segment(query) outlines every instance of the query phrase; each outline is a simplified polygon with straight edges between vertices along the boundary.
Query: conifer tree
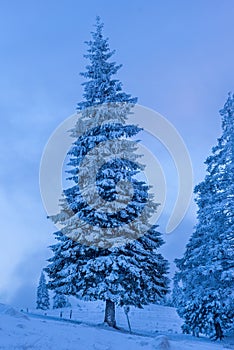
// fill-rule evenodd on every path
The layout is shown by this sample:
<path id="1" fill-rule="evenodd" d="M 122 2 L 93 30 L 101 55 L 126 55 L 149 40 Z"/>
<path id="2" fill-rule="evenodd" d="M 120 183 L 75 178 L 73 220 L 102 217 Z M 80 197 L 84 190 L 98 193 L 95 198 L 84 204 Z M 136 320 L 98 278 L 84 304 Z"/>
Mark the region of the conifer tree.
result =
<path id="1" fill-rule="evenodd" d="M 182 296 L 183 298 L 181 286 L 178 284 L 182 281 L 179 280 L 179 275 L 176 273 L 174 276 L 173 280 L 172 297 L 171 295 L 172 303 L 173 307 L 178 307 L 180 304 Z"/>
<path id="2" fill-rule="evenodd" d="M 176 275 L 176 280 L 181 281 L 182 287 L 182 297 L 179 303 L 178 311 L 179 315 L 183 317 L 185 322 L 184 329 L 188 330 L 193 333 L 199 332 L 207 334 L 211 336 L 215 333 L 218 338 L 217 329 L 223 329 L 228 328 L 234 317 L 234 207 L 234 96 L 229 95 L 224 107 L 220 112 L 222 119 L 222 128 L 223 132 L 216 145 L 212 150 L 212 155 L 208 157 L 206 161 L 207 169 L 207 174 L 203 182 L 195 187 L 196 201 L 198 208 L 197 216 L 198 222 L 186 248 L 183 259 L 177 259 L 176 263 L 179 270 Z"/>
<path id="3" fill-rule="evenodd" d="M 71 305 L 68 299 L 64 294 L 60 294 L 56 292 L 55 293 L 53 297 L 53 309 L 63 308 L 68 307 L 72 306 Z"/>
<path id="4" fill-rule="evenodd" d="M 60 293 L 80 297 L 90 300 L 102 300 L 106 302 L 105 315 L 105 321 L 111 326 L 116 327 L 115 314 L 115 304 L 122 305 L 134 305 L 138 307 L 157 301 L 167 293 L 168 287 L 167 271 L 168 267 L 167 262 L 157 251 L 162 244 L 161 234 L 157 231 L 156 226 L 150 227 L 149 218 L 157 207 L 152 197 L 148 192 L 150 187 L 144 182 L 138 180 L 136 176 L 145 167 L 137 161 L 139 157 L 135 152 L 138 142 L 129 139 L 142 129 L 134 125 L 125 124 L 132 107 L 136 103 L 136 99 L 122 91 L 122 84 L 111 76 L 116 74 L 120 66 L 108 61 L 114 52 L 109 49 L 108 40 L 103 38 L 102 30 L 104 25 L 97 18 L 96 31 L 92 33 L 93 41 L 88 42 L 88 54 L 84 56 L 89 59 L 91 64 L 86 67 L 88 71 L 82 74 L 88 81 L 84 83 L 84 101 L 77 104 L 80 116 L 75 127 L 70 133 L 76 140 L 69 152 L 70 160 L 69 180 L 74 181 L 74 186 L 64 190 L 60 213 L 52 217 L 53 221 L 63 226 L 61 230 L 55 234 L 58 243 L 50 247 L 54 254 L 46 270 L 50 278 L 49 287 Z M 95 178 L 95 186 L 89 183 L 89 178 Z"/>
<path id="5" fill-rule="evenodd" d="M 37 290 L 37 304 L 36 308 L 39 309 L 45 310 L 49 309 L 50 306 L 48 289 L 46 283 L 46 281 L 44 273 L 42 272 L 40 277 L 39 284 Z"/>

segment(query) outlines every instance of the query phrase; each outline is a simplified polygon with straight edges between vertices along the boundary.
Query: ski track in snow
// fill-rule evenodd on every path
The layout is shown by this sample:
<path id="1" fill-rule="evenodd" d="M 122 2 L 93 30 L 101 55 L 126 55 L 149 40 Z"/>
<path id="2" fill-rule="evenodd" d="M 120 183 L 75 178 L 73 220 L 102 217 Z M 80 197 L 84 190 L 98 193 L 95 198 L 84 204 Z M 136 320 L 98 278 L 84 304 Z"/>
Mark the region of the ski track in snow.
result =
<path id="1" fill-rule="evenodd" d="M 103 310 L 103 305 L 97 302 L 90 302 L 88 303 L 79 301 L 77 306 L 73 308 L 73 323 L 59 318 L 58 317 L 62 310 L 64 318 L 69 318 L 70 308 L 60 310 L 47 310 L 47 316 L 37 310 L 29 310 L 38 314 L 36 315 L 21 313 L 14 309 L 0 303 L 0 349 L 7 350 L 28 350 L 32 349 L 39 350 L 117 350 L 152 350 L 157 349 L 190 350 L 196 349 L 209 350 L 234 349 L 234 337 L 230 337 L 221 342 L 213 342 L 206 338 L 195 338 L 189 335 L 182 335 L 180 329 L 181 321 L 177 315 L 175 309 L 167 307 L 154 305 L 148 306 L 142 310 L 132 308 L 129 315 L 132 328 L 134 334 L 128 334 L 127 322 L 123 310 L 117 307 L 117 323 L 123 330 L 113 330 L 102 324 Z"/>

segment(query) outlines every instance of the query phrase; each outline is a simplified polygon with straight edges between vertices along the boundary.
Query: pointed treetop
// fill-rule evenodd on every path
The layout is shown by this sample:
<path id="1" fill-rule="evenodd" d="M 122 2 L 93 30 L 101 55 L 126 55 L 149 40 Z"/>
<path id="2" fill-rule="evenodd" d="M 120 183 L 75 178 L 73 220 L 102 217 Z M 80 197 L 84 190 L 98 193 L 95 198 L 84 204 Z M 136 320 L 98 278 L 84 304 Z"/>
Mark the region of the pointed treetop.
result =
<path id="1" fill-rule="evenodd" d="M 225 104 L 224 105 L 223 109 L 220 110 L 220 114 L 223 118 L 222 123 L 222 127 L 224 131 L 228 124 L 229 126 L 229 131 L 233 133 L 234 129 L 234 122 L 233 124 L 234 116 L 234 94 L 233 94 L 230 92 L 229 92 L 227 100 Z"/>
<path id="2" fill-rule="evenodd" d="M 114 62 L 109 62 L 109 58 L 112 57 L 115 52 L 110 50 L 108 42 L 108 38 L 103 38 L 103 24 L 99 16 L 97 16 L 95 25 L 96 31 L 91 32 L 92 40 L 85 42 L 88 46 L 88 53 L 83 56 L 91 62 L 86 67 L 86 71 L 81 74 L 87 81 L 82 84 L 84 87 L 83 101 L 77 104 L 77 109 L 80 110 L 86 109 L 85 108 L 110 102 L 127 102 L 133 104 L 137 103 L 137 98 L 131 98 L 131 96 L 122 91 L 122 84 L 118 79 L 113 79 L 113 74 L 114 76 L 123 65 L 118 65 Z"/>
<path id="3" fill-rule="evenodd" d="M 225 108 L 226 109 L 233 112 L 234 110 L 234 94 L 233 94 L 230 92 L 229 91 L 227 101 L 225 102 L 224 107 L 221 111 L 220 109 L 220 113 L 221 115 L 225 112 Z"/>
<path id="4" fill-rule="evenodd" d="M 102 28 L 104 27 L 104 23 L 102 21 L 101 23 L 101 19 L 100 16 L 96 16 L 96 24 L 94 25 L 96 28 L 96 32 L 101 34 L 102 36 Z"/>

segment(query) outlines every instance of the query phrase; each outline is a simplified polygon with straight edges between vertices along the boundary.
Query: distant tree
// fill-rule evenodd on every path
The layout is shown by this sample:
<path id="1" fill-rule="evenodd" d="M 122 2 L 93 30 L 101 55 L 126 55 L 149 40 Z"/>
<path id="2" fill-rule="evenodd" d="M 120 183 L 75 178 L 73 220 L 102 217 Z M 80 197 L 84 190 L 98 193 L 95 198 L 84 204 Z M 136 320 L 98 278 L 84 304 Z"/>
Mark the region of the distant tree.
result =
<path id="1" fill-rule="evenodd" d="M 176 280 L 181 282 L 182 288 L 182 297 L 179 302 L 178 311 L 179 315 L 184 318 L 185 323 L 184 328 L 195 334 L 199 332 L 212 336 L 214 332 L 219 339 L 222 334 L 222 330 L 228 327 L 233 320 L 234 314 L 234 221 L 234 97 L 229 95 L 224 107 L 220 112 L 222 119 L 222 135 L 218 140 L 217 146 L 212 149 L 212 155 L 207 158 L 206 163 L 208 173 L 203 181 L 199 185 L 195 187 L 196 201 L 198 208 L 197 216 L 198 222 L 188 244 L 183 258 L 175 260 L 178 268 L 176 275 Z"/>
<path id="2" fill-rule="evenodd" d="M 178 307 L 180 305 L 181 299 L 183 296 L 182 289 L 180 285 L 180 281 L 178 279 L 178 274 L 175 274 L 173 280 L 172 297 L 171 295 L 172 302 L 172 306 L 174 307 Z"/>
<path id="3" fill-rule="evenodd" d="M 39 309 L 45 310 L 49 309 L 50 306 L 48 289 L 46 283 L 46 281 L 44 273 L 42 272 L 40 277 L 39 284 L 37 290 L 37 304 L 36 308 Z"/>
<path id="4" fill-rule="evenodd" d="M 63 308 L 67 307 L 71 307 L 71 305 L 68 299 L 64 294 L 60 294 L 55 292 L 54 296 L 53 297 L 53 309 Z"/>
<path id="5" fill-rule="evenodd" d="M 149 219 L 158 206 L 148 194 L 149 186 L 135 177 L 145 167 L 137 162 L 138 156 L 135 152 L 138 143 L 128 139 L 141 131 L 136 125 L 125 125 L 132 106 L 136 103 L 136 99 L 122 91 L 122 84 L 113 77 L 120 67 L 113 62 L 108 61 L 114 52 L 109 49 L 108 40 L 103 38 L 102 30 L 103 26 L 97 18 L 96 31 L 92 34 L 93 40 L 88 43 L 88 54 L 84 56 L 90 60 L 87 70 L 83 75 L 88 81 L 84 83 L 84 101 L 78 103 L 78 109 L 82 114 L 72 132 L 72 136 L 76 139 L 69 153 L 70 159 L 69 164 L 72 168 L 69 173 L 74 186 L 65 190 L 60 213 L 52 217 L 53 222 L 63 225 L 61 231 L 55 233 L 58 243 L 50 247 L 55 255 L 49 259 L 49 264 L 46 270 L 50 278 L 49 287 L 60 293 L 84 298 L 88 300 L 102 300 L 106 302 L 105 315 L 105 321 L 112 327 L 116 327 L 115 312 L 115 305 L 133 305 L 140 307 L 146 304 L 156 302 L 168 292 L 168 280 L 167 276 L 168 262 L 157 252 L 163 241 L 155 226 L 151 227 Z M 97 160 L 91 151 L 103 142 L 121 138 L 124 150 L 116 142 L 103 149 L 100 159 L 105 159 L 106 154 L 112 155 L 112 159 L 104 164 L 96 174 L 96 187 L 100 196 L 96 197 L 94 191 L 86 182 L 88 176 L 87 169 L 91 172 Z M 102 201 L 108 204 L 108 211 L 95 210 L 89 206 L 79 190 L 79 179 L 85 182 L 85 194 L 98 208 L 102 208 Z M 133 194 L 127 205 L 126 194 L 124 186 L 119 188 L 119 195 L 116 189 L 118 184 L 127 182 L 132 184 Z M 88 163 L 87 167 L 81 168 L 84 156 Z M 144 234 L 141 238 L 136 236 L 136 232 L 141 231 L 141 227 Z M 142 223 L 137 220 L 142 212 Z M 92 128 L 94 120 L 97 126 Z M 143 210 L 148 202 L 147 210 Z M 115 198 L 120 198 L 118 204 Z M 102 235 L 102 229 L 107 233 Z M 124 209 L 120 206 L 124 203 Z"/>

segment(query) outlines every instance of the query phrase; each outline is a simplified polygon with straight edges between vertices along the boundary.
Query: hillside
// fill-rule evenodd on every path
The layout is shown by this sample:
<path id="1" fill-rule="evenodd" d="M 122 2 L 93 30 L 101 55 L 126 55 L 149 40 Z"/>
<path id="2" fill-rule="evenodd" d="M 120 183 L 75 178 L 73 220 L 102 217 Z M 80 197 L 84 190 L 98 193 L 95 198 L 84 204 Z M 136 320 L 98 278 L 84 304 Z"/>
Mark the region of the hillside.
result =
<path id="1" fill-rule="evenodd" d="M 132 350 L 150 350 L 157 349 L 190 350 L 196 349 L 211 350 L 234 349 L 234 338 L 230 337 L 226 338 L 223 342 L 213 342 L 206 338 L 196 338 L 179 333 L 179 326 L 181 322 L 176 314 L 174 309 L 161 306 L 152 306 L 142 310 L 132 310 L 130 313 L 130 319 L 133 331 L 133 335 L 127 332 L 127 323 L 124 314 L 121 309 L 117 310 L 118 325 L 126 330 L 112 330 L 102 324 L 102 306 L 98 303 L 90 303 L 80 302 L 76 308 L 73 307 L 73 322 L 79 319 L 81 324 L 71 323 L 59 318 L 57 320 L 48 318 L 48 316 L 57 317 L 62 310 L 64 317 L 68 317 L 71 309 L 55 310 L 48 311 L 47 316 L 41 314 L 36 316 L 31 314 L 32 310 L 26 315 L 6 305 L 0 304 L 0 349 L 8 350 L 19 349 L 25 350 L 29 349 L 42 350 L 48 349 L 55 350 Z"/>

